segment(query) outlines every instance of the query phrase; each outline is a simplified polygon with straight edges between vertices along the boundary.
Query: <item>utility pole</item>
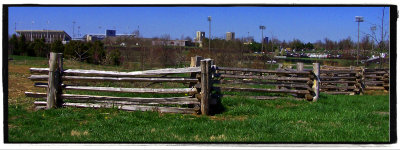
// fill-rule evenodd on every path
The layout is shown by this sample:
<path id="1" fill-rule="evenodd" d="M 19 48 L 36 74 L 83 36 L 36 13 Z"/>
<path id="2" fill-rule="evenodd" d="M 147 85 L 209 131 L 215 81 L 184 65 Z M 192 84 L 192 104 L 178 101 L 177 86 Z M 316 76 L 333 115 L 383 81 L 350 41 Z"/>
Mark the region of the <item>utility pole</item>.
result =
<path id="1" fill-rule="evenodd" d="M 372 53 L 374 53 L 374 46 L 375 42 L 374 44 L 375 40 L 374 37 L 371 36 L 373 44 L 372 42 Z M 371 26 L 371 28 L 370 28 L 373 34 L 374 35 L 375 35 L 376 27 L 377 26 Z"/>
<path id="2" fill-rule="evenodd" d="M 365 19 L 361 16 L 355 16 L 356 21 L 358 24 L 358 37 L 357 52 L 357 65 L 358 67 L 359 57 L 359 45 L 360 47 L 359 42 L 359 30 L 360 22 L 363 22 L 364 20 Z"/>
<path id="3" fill-rule="evenodd" d="M 16 21 L 15 23 L 15 27 L 14 32 L 16 32 Z"/>
<path id="4" fill-rule="evenodd" d="M 47 21 L 46 28 L 47 28 L 46 32 L 47 30 L 46 39 L 49 43 L 48 34 L 48 29 L 49 31 L 48 27 L 49 21 Z"/>
<path id="5" fill-rule="evenodd" d="M 250 45 L 250 40 L 249 33 L 248 31 L 247 41 Z"/>
<path id="6" fill-rule="evenodd" d="M 31 42 L 33 42 L 33 38 L 32 29 L 34 22 L 35 21 L 32 21 L 31 28 Z"/>
<path id="7" fill-rule="evenodd" d="M 75 36 L 74 31 L 74 27 L 76 22 L 75 21 L 71 22 L 73 23 L 73 37 L 72 38 L 76 37 Z"/>
<path id="8" fill-rule="evenodd" d="M 78 37 L 80 37 L 80 26 L 76 27 L 78 28 Z"/>
<path id="9" fill-rule="evenodd" d="M 382 11 L 382 15 L 381 30 L 381 43 L 378 43 L 382 45 L 381 47 L 380 45 L 380 55 L 379 53 L 380 61 L 380 68 L 382 68 L 382 63 L 383 59 L 381 55 L 382 55 L 383 45 L 381 44 L 384 44 L 383 38 L 384 40 L 383 33 L 383 28 L 384 14 L 385 6 Z"/>
<path id="10" fill-rule="evenodd" d="M 261 39 L 262 47 L 261 52 L 264 52 L 263 47 L 264 40 L 263 37 L 264 39 L 263 35 L 263 31 L 265 28 L 265 26 L 261 25 L 260 24 L 259 29 L 261 29 L 262 32 L 260 33 L 262 33 L 261 36 L 262 34 Z"/>
<path id="11" fill-rule="evenodd" d="M 209 26 L 209 55 L 211 55 L 210 44 L 211 46 L 211 16 L 208 16 Z"/>

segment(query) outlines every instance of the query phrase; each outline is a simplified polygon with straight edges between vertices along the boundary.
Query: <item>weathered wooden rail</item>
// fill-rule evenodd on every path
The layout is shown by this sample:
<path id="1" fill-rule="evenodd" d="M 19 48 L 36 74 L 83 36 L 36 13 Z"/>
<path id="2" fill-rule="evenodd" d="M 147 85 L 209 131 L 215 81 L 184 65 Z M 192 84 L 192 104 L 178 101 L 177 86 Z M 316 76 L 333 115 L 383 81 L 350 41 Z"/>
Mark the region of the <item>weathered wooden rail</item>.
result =
<path id="1" fill-rule="evenodd" d="M 363 74 L 362 79 L 362 83 L 364 86 L 364 90 L 384 90 L 388 91 L 389 89 L 389 79 L 390 73 L 389 69 L 363 69 L 362 72 Z"/>
<path id="2" fill-rule="evenodd" d="M 47 89 L 47 93 L 25 92 L 26 96 L 30 97 L 46 99 L 46 101 L 35 101 L 34 104 L 39 108 L 75 107 L 106 108 L 115 108 L 132 111 L 157 111 L 163 113 L 172 113 L 209 114 L 209 106 L 211 85 L 210 81 L 211 77 L 211 59 L 202 60 L 199 67 L 175 68 L 128 72 L 107 71 L 72 69 L 63 69 L 62 53 L 50 53 L 49 68 L 30 68 L 32 75 L 28 78 L 34 81 L 39 81 L 33 86 Z M 148 88 L 126 87 L 106 87 L 74 85 L 66 82 L 77 82 L 81 83 L 96 82 L 126 82 L 130 83 L 137 82 L 143 82 L 156 83 L 165 82 L 188 83 L 189 88 Z M 65 90 L 95 91 L 100 92 L 144 93 L 163 94 L 185 94 L 189 96 L 175 97 L 156 98 L 134 97 L 125 97 L 105 96 L 89 95 L 65 94 Z M 166 77 L 172 74 L 190 74 L 190 77 Z M 40 83 L 40 81 L 48 81 L 46 83 Z"/>
<path id="3" fill-rule="evenodd" d="M 361 68 L 347 67 L 338 67 L 326 66 L 322 66 L 321 69 L 321 77 L 320 75 L 321 83 L 321 92 L 323 92 L 329 94 L 344 94 L 353 95 L 362 93 L 363 87 L 362 89 L 361 79 L 362 77 Z"/>
<path id="4" fill-rule="evenodd" d="M 389 91 L 389 69 L 366 69 L 362 67 L 352 67 L 354 66 L 345 67 L 322 66 L 321 71 L 321 92 L 332 94 L 347 94 L 351 95 L 364 93 L 364 91 L 369 90 L 384 90 Z"/>
<path id="5" fill-rule="evenodd" d="M 216 71 L 214 83 L 220 84 L 213 88 L 219 92 L 229 91 L 248 92 L 273 93 L 281 93 L 292 94 L 296 96 L 296 99 L 304 99 L 316 101 L 318 99 L 319 91 L 318 80 L 319 64 L 315 63 L 313 71 L 304 71 L 301 65 L 298 70 L 274 70 L 256 69 L 242 68 L 220 67 L 216 67 Z M 270 85 L 270 87 L 266 86 L 266 88 L 252 88 L 236 87 L 232 84 L 240 84 L 263 85 Z M 260 99 L 277 99 L 277 96 L 250 96 L 251 98 Z"/>
<path id="6" fill-rule="evenodd" d="M 122 110 L 135 111 L 157 111 L 163 113 L 180 113 L 199 114 L 210 115 L 210 105 L 216 104 L 217 99 L 222 92 L 230 91 L 245 92 L 270 93 L 276 93 L 279 95 L 263 96 L 257 96 L 253 95 L 247 97 L 262 100 L 283 98 L 280 96 L 292 96 L 291 99 L 317 101 L 319 97 L 319 91 L 331 94 L 360 94 L 365 90 L 389 90 L 389 69 L 369 69 L 350 67 L 338 67 L 320 66 L 317 62 L 312 65 L 313 69 L 304 69 L 303 63 L 297 63 L 296 69 L 283 69 L 282 66 L 276 70 L 223 67 L 216 67 L 211 59 L 204 59 L 198 56 L 192 57 L 191 66 L 186 68 L 172 68 L 129 72 L 107 71 L 75 69 L 63 69 L 62 53 L 50 53 L 49 68 L 29 68 L 32 74 L 29 79 L 36 82 L 33 86 L 47 89 L 47 93 L 29 92 L 25 92 L 26 96 L 43 99 L 47 101 L 35 101 L 34 104 L 39 108 L 78 107 L 103 108 L 117 108 Z M 125 97 L 90 95 L 65 94 L 69 90 L 104 92 L 136 93 L 167 94 L 180 94 L 183 96 L 177 97 Z M 117 83 L 124 82 L 131 86 L 135 83 L 143 82 L 152 84 L 165 82 L 169 83 L 188 84 L 183 88 L 158 88 L 136 87 L 119 87 L 84 85 L 81 83 L 98 83 L 105 82 Z M 240 87 L 243 85 L 267 85 L 262 88 Z M 175 74 L 185 74 L 190 76 L 184 77 L 167 76 Z M 216 94 L 212 94 L 214 90 Z M 40 82 L 47 81 L 47 83 Z"/>

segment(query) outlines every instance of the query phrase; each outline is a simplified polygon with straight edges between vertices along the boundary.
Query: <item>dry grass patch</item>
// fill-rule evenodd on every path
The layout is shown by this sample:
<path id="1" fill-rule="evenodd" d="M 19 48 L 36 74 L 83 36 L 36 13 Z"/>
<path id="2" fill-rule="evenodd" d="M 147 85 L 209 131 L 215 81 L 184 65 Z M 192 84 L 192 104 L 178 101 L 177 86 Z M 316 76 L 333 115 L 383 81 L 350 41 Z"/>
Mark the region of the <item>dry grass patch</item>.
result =
<path id="1" fill-rule="evenodd" d="M 210 116 L 210 119 L 213 120 L 223 121 L 228 120 L 234 120 L 243 121 L 248 119 L 248 116 L 246 115 L 242 115 L 244 116 Z"/>
<path id="2" fill-rule="evenodd" d="M 71 136 L 81 136 L 81 135 L 85 136 L 89 135 L 89 132 L 86 130 L 82 132 L 77 131 L 75 130 L 71 130 Z"/>

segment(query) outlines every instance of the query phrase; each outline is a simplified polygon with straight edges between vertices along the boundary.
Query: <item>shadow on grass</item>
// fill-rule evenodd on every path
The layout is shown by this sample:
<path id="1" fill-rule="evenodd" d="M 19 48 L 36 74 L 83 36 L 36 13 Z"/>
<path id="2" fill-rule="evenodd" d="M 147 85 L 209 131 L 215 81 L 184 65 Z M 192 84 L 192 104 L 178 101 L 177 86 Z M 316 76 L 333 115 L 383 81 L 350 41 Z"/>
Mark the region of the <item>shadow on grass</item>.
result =
<path id="1" fill-rule="evenodd" d="M 210 115 L 220 114 L 224 112 L 225 110 L 225 108 L 222 103 L 221 100 L 223 96 L 223 95 L 217 92 L 217 93 L 212 94 L 211 96 L 214 100 L 215 98 L 216 103 L 211 105 L 210 106 Z"/>

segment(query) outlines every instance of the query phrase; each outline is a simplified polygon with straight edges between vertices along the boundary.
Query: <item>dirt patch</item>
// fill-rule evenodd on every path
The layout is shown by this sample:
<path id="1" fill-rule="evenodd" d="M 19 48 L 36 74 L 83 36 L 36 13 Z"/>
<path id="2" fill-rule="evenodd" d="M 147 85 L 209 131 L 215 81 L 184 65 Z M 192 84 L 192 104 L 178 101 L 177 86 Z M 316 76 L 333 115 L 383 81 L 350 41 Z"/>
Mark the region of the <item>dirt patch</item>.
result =
<path id="1" fill-rule="evenodd" d="M 90 133 L 87 131 L 80 132 L 75 130 L 71 130 L 71 136 L 81 136 L 81 135 L 86 136 Z"/>
<path id="2" fill-rule="evenodd" d="M 364 94 L 369 95 L 385 95 L 389 94 L 389 92 L 385 90 L 366 90 L 365 89 Z"/>
<path id="3" fill-rule="evenodd" d="M 27 102 L 26 99 L 24 92 L 29 91 L 38 92 L 42 92 L 46 91 L 44 89 L 36 88 L 33 86 L 34 82 L 30 81 L 27 77 L 31 76 L 30 75 L 29 70 L 30 66 L 16 65 L 9 65 L 8 67 L 9 71 L 8 80 L 8 100 L 10 104 L 22 103 Z"/>
<path id="4" fill-rule="evenodd" d="M 18 126 L 12 124 L 8 124 L 8 128 L 10 129 L 13 128 L 17 128 Z"/>
<path id="5" fill-rule="evenodd" d="M 300 120 L 298 121 L 297 122 L 297 123 L 302 124 L 307 124 L 307 122 L 305 121 Z"/>
<path id="6" fill-rule="evenodd" d="M 225 140 L 226 138 L 224 134 L 223 134 L 216 136 L 212 135 L 210 138 L 210 140 Z"/>
<path id="7" fill-rule="evenodd" d="M 300 105 L 301 104 L 296 104 L 288 102 L 286 103 L 285 103 L 282 105 L 276 105 L 275 107 L 279 109 L 286 108 L 295 107 Z"/>
<path id="8" fill-rule="evenodd" d="M 387 112 L 383 112 L 379 111 L 377 112 L 373 112 L 373 113 L 381 115 L 389 115 L 391 113 Z"/>
<path id="9" fill-rule="evenodd" d="M 194 136 L 195 141 L 200 141 L 199 135 L 195 135 L 197 136 Z"/>
<path id="10" fill-rule="evenodd" d="M 210 119 L 213 120 L 223 121 L 226 120 L 236 120 L 243 121 L 248 119 L 248 116 L 246 115 L 242 116 L 221 116 L 223 117 L 215 116 L 211 116 Z"/>

